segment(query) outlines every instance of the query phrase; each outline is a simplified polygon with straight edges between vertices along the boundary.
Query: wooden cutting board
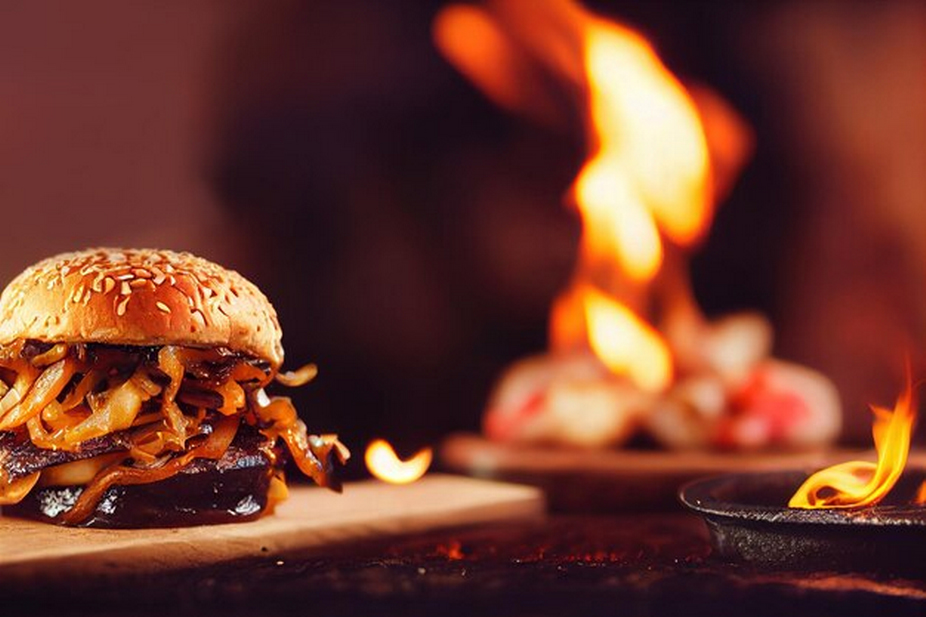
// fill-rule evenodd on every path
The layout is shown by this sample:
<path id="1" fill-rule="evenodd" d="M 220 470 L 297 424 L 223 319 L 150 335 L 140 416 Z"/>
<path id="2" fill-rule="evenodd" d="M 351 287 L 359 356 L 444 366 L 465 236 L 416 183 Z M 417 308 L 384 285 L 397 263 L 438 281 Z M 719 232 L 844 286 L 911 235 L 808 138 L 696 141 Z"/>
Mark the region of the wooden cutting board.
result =
<path id="1" fill-rule="evenodd" d="M 0 577 L 23 580 L 51 571 L 56 576 L 97 572 L 137 572 L 191 567 L 253 556 L 324 548 L 337 543 L 368 538 L 415 533 L 444 528 L 541 516 L 544 509 L 543 497 L 535 488 L 447 475 L 430 474 L 416 483 L 398 486 L 371 481 L 347 484 L 342 495 L 312 487 L 293 487 L 288 500 L 278 506 L 275 513 L 253 522 L 177 529 L 109 530 L 66 528 L 40 523 L 0 517 Z"/>
<path id="2" fill-rule="evenodd" d="M 722 452 L 613 449 L 595 450 L 542 446 L 501 444 L 473 434 L 460 434 L 449 437 L 438 451 L 444 468 L 469 475 L 537 486 L 544 491 L 552 510 L 592 512 L 653 511 L 681 509 L 676 495 L 683 484 L 700 477 L 730 472 L 754 472 L 790 469 L 817 469 L 839 462 L 851 460 L 875 460 L 875 452 L 843 449 L 800 452 L 726 453 Z M 922 454 L 913 452 L 910 457 L 911 464 L 926 460 Z"/>

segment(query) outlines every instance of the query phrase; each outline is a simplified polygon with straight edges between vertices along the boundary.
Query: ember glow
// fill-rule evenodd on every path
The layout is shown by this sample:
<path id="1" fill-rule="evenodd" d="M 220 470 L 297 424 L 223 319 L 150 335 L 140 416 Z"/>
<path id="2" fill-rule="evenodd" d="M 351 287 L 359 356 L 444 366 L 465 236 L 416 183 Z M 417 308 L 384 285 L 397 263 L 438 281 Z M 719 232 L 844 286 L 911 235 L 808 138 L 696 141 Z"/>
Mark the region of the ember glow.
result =
<path id="1" fill-rule="evenodd" d="M 810 509 L 825 508 L 853 508 L 873 505 L 881 501 L 892 489 L 900 477 L 905 467 L 909 451 L 911 438 L 917 414 L 917 403 L 913 387 L 908 377 L 907 385 L 895 403 L 893 410 L 872 406 L 874 415 L 873 436 L 878 457 L 877 463 L 854 461 L 839 464 L 820 471 L 808 478 L 789 501 L 789 507 Z M 926 494 L 921 486 L 916 502 L 921 503 L 920 497 Z"/>
<path id="2" fill-rule="evenodd" d="M 399 459 L 391 445 L 384 440 L 378 439 L 370 443 L 365 453 L 365 462 L 368 469 L 373 476 L 385 482 L 396 484 L 405 484 L 413 482 L 421 478 L 431 465 L 433 453 L 431 448 L 424 448 L 406 461 Z"/>

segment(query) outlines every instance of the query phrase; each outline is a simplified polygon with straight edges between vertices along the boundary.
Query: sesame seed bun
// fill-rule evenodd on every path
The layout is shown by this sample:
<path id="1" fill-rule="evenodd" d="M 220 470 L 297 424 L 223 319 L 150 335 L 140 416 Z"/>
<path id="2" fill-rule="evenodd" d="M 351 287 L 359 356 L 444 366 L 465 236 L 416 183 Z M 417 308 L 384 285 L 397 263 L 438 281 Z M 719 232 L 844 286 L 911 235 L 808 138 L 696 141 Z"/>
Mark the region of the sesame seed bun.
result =
<path id="1" fill-rule="evenodd" d="M 21 339 L 34 339 L 50 342 L 87 342 L 149 346 L 171 344 L 205 347 L 222 346 L 266 360 L 276 369 L 283 363 L 281 331 L 274 308 L 258 288 L 239 274 L 191 254 L 160 250 L 99 248 L 53 256 L 28 268 L 12 281 L 0 296 L 0 346 Z"/>

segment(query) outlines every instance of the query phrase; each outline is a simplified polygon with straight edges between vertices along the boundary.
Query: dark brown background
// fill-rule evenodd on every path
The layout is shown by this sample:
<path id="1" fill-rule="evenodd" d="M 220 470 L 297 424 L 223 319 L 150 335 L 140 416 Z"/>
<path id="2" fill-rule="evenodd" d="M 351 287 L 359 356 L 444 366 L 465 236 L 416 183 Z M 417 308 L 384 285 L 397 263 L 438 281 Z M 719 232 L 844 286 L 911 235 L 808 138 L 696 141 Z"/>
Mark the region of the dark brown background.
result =
<path id="1" fill-rule="evenodd" d="M 4 280 L 48 253 L 92 245 L 148 245 L 191 250 L 241 270 L 265 290 L 280 311 L 289 363 L 319 362 L 321 378 L 295 397 L 313 429 L 338 431 L 357 449 L 374 433 L 414 448 L 454 429 L 475 428 L 491 380 L 506 362 L 544 346 L 547 306 L 570 272 L 578 233 L 577 222 L 560 201 L 584 153 L 575 117 L 564 116 L 560 130 L 534 126 L 494 108 L 436 54 L 428 27 L 441 2 L 420 0 L 312 2 L 90 0 L 82 3 L 44 1 L 0 4 L 0 213 L 3 219 L 0 276 Z M 899 386 L 904 353 L 919 363 L 926 338 L 926 11 L 922 2 L 786 2 L 779 3 L 676 2 L 595 2 L 595 6 L 644 30 L 681 77 L 709 84 L 730 100 L 756 128 L 756 155 L 717 217 L 711 236 L 693 263 L 697 296 L 712 315 L 749 306 L 765 311 L 777 326 L 779 354 L 821 368 L 835 379 L 846 401 L 848 441 L 867 441 L 869 400 L 890 404 Z"/>

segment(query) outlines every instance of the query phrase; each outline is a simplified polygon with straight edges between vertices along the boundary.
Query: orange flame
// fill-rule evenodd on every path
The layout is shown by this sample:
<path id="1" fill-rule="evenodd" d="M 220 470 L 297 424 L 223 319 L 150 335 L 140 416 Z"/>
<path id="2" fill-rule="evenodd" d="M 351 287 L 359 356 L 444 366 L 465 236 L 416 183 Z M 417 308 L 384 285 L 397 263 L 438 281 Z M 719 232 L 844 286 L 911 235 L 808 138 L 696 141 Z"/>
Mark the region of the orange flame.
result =
<path id="1" fill-rule="evenodd" d="M 431 465 L 433 454 L 431 447 L 423 449 L 407 460 L 403 461 L 399 459 L 391 445 L 385 440 L 377 439 L 369 444 L 365 453 L 365 462 L 368 469 L 373 476 L 385 482 L 396 484 L 405 484 L 413 482 L 421 478 Z"/>
<path id="2" fill-rule="evenodd" d="M 582 299 L 573 305 L 582 310 L 589 346 L 613 373 L 627 376 L 641 388 L 656 391 L 666 388 L 672 377 L 672 358 L 665 341 L 615 292 L 609 298 L 591 283 L 599 264 L 612 264 L 633 282 L 646 284 L 658 274 L 663 262 L 663 235 L 683 246 L 698 238 L 710 219 L 709 160 L 706 140 L 694 105 L 684 89 L 665 68 L 646 41 L 630 30 L 589 17 L 584 29 L 584 62 L 589 92 L 590 137 L 597 149 L 579 173 L 574 186 L 574 196 L 584 224 L 579 266 L 572 284 Z M 551 332 L 558 333 L 582 320 L 559 309 L 552 314 Z"/>
<path id="3" fill-rule="evenodd" d="M 624 305 L 593 289 L 586 291 L 584 299 L 590 344 L 593 351 L 613 373 L 626 375 L 644 390 L 660 391 L 671 379 L 672 369 L 671 355 L 666 344 L 658 334 Z"/>
<path id="4" fill-rule="evenodd" d="M 668 246 L 687 247 L 701 239 L 711 221 L 716 190 L 723 190 L 748 152 L 749 131 L 717 96 L 698 94 L 708 105 L 700 110 L 690 94 L 668 70 L 647 41 L 634 31 L 596 16 L 571 0 L 495 0 L 485 6 L 453 5 L 442 10 L 434 24 L 435 42 L 447 58 L 499 105 L 543 118 L 550 115 L 549 83 L 537 77 L 539 67 L 581 93 L 586 105 L 589 155 L 569 192 L 584 223 L 578 260 L 572 282 L 554 303 L 550 321 L 550 338 L 553 349 L 590 348 L 610 370 L 653 392 L 666 388 L 672 378 L 673 360 L 667 344 L 649 323 L 648 291 L 665 270 Z M 708 141 L 704 123 L 716 128 L 721 138 L 715 153 Z M 718 161 L 724 174 L 722 183 L 714 179 L 711 161 Z"/>
<path id="5" fill-rule="evenodd" d="M 686 246 L 698 238 L 711 218 L 710 166 L 707 143 L 698 113 L 688 93 L 660 61 L 648 43 L 635 32 L 591 17 L 586 27 L 584 54 L 590 97 L 590 115 L 597 151 L 582 171 L 577 182 L 577 200 L 582 211 L 606 209 L 621 228 L 626 224 L 624 215 L 635 208 L 639 212 L 629 215 L 631 229 L 621 234 L 636 241 L 623 240 L 618 243 L 618 253 L 625 252 L 649 266 L 646 279 L 654 275 L 658 251 L 658 237 L 651 238 L 657 225 L 673 241 Z"/>
<path id="6" fill-rule="evenodd" d="M 789 507 L 809 509 L 826 508 L 853 508 L 876 504 L 890 492 L 903 472 L 909 452 L 911 437 L 917 414 L 917 404 L 909 375 L 906 387 L 897 400 L 893 410 L 872 406 L 875 417 L 873 425 L 873 436 L 878 457 L 877 463 L 854 461 L 838 464 L 815 473 L 799 488 L 789 502 Z M 926 494 L 921 487 L 920 494 Z"/>

